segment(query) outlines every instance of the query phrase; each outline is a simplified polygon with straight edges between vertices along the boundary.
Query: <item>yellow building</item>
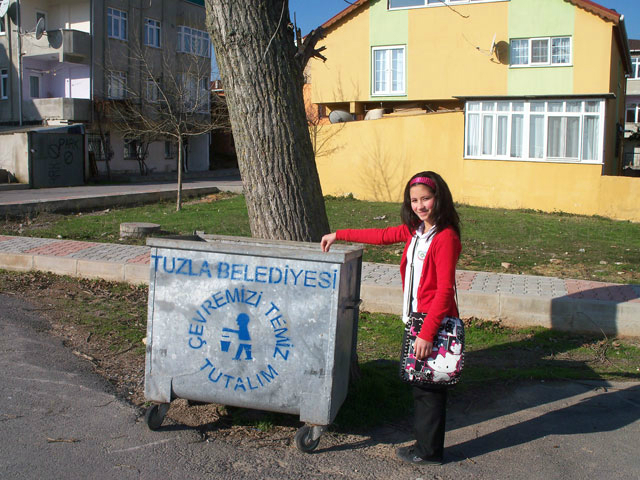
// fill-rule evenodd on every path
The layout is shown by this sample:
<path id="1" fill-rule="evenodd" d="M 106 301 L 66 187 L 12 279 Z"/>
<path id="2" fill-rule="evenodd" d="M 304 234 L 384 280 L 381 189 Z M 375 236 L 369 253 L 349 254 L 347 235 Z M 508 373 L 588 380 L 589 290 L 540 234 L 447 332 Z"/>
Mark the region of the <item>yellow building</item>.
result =
<path id="1" fill-rule="evenodd" d="M 474 205 L 602 215 L 640 221 L 637 199 L 640 192 L 640 179 L 621 177 L 622 141 L 625 107 L 625 78 L 631 66 L 623 15 L 587 0 L 359 0 L 324 24 L 327 62 L 311 61 L 312 101 L 331 111 L 330 118 L 356 120 L 317 128 L 316 159 L 324 193 L 337 195 L 351 193 L 362 199 L 399 200 L 406 178 L 420 170 L 435 170 L 447 180 L 457 201 Z"/>

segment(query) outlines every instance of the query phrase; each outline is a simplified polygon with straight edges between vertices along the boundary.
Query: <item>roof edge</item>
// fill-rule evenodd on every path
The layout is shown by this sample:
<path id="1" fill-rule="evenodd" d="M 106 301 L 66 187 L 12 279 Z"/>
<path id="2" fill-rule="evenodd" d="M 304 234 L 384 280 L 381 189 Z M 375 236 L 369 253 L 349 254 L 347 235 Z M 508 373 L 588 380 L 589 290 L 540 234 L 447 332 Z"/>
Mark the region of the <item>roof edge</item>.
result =
<path id="1" fill-rule="evenodd" d="M 368 4 L 369 0 L 357 0 L 328 20 L 319 27 L 326 29 L 330 28 L 348 15 L 354 11 L 367 4 Z"/>
<path id="2" fill-rule="evenodd" d="M 622 15 L 616 11 L 603 6 L 590 0 L 564 0 L 567 2 L 584 9 L 601 17 L 604 19 L 617 23 L 619 22 Z"/>

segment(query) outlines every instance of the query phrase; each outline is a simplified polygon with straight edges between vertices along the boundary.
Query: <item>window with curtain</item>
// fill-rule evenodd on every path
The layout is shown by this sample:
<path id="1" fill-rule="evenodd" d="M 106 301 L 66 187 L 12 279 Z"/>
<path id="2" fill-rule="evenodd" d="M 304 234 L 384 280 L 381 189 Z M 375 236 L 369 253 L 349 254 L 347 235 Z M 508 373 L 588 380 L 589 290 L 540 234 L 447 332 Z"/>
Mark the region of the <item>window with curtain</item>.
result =
<path id="1" fill-rule="evenodd" d="M 177 26 L 177 51 L 183 53 L 189 53 L 208 58 L 210 58 L 211 53 L 210 40 L 209 36 L 207 32 L 184 26 Z"/>
<path id="2" fill-rule="evenodd" d="M 572 48 L 571 37 L 542 37 L 540 38 L 522 38 L 510 40 L 510 65 L 515 67 L 530 66 L 566 66 L 571 64 L 571 52 Z"/>
<path id="3" fill-rule="evenodd" d="M 640 123 L 640 104 L 628 104 L 626 108 L 626 122 L 633 123 Z"/>
<path id="4" fill-rule="evenodd" d="M 144 23 L 144 45 L 160 48 L 161 46 L 160 36 L 161 30 L 160 22 L 156 20 L 148 18 L 145 18 Z"/>
<path id="5" fill-rule="evenodd" d="M 510 59 L 512 65 L 527 65 L 529 62 L 529 43 L 527 39 L 515 39 L 511 41 L 511 50 Z"/>
<path id="6" fill-rule="evenodd" d="M 159 102 L 159 86 L 157 80 L 152 77 L 148 77 L 146 83 L 146 98 L 148 102 L 155 103 Z"/>
<path id="7" fill-rule="evenodd" d="M 124 72 L 113 71 L 109 73 L 108 79 L 107 92 L 107 97 L 113 99 L 122 99 L 126 97 L 127 79 L 126 73 Z"/>
<path id="8" fill-rule="evenodd" d="M 127 40 L 127 12 L 112 8 L 107 8 L 107 33 L 110 38 L 114 38 L 122 40 Z"/>
<path id="9" fill-rule="evenodd" d="M 541 161 L 586 162 L 602 162 L 604 109 L 604 100 L 559 100 L 476 101 L 467 101 L 465 108 L 465 154 L 467 158 L 505 159 Z"/>
<path id="10" fill-rule="evenodd" d="M 405 93 L 405 46 L 390 46 L 388 47 L 374 47 L 372 50 L 372 66 L 373 70 L 372 75 L 372 95 L 401 95 Z"/>
<path id="11" fill-rule="evenodd" d="M 637 57 L 632 57 L 632 65 L 631 78 L 635 78 L 636 79 L 640 78 L 640 57 L 636 56 Z"/>

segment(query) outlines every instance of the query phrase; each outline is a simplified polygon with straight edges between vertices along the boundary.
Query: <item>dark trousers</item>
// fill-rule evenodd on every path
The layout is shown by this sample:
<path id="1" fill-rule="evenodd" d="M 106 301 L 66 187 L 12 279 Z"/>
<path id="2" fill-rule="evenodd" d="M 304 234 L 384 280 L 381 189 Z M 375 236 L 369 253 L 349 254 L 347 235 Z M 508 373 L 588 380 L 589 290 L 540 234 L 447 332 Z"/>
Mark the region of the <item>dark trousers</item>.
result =
<path id="1" fill-rule="evenodd" d="M 424 459 L 437 460 L 442 460 L 443 456 L 445 432 L 447 392 L 447 388 L 436 386 L 413 386 L 413 390 L 415 415 L 414 424 L 414 431 L 416 439 L 416 451 L 417 455 Z"/>

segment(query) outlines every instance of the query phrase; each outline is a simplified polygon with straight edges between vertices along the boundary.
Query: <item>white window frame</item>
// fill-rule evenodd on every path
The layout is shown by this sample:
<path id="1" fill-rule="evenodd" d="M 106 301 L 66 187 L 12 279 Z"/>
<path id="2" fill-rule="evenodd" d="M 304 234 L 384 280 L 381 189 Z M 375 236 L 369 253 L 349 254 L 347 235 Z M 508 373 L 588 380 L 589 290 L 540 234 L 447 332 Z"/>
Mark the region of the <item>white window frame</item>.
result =
<path id="1" fill-rule="evenodd" d="M 626 106 L 625 117 L 625 123 L 640 123 L 640 103 L 636 104 L 632 103 Z M 629 112 L 633 112 L 634 118 L 634 120 L 629 121 L 627 118 Z"/>
<path id="2" fill-rule="evenodd" d="M 207 75 L 200 78 L 198 87 L 199 93 L 199 106 L 198 111 L 205 113 L 206 112 L 210 112 L 211 108 L 210 103 L 210 95 L 211 97 L 210 88 L 210 79 Z"/>
<path id="3" fill-rule="evenodd" d="M 132 159 L 137 160 L 141 151 L 141 146 L 140 142 L 136 139 L 123 139 L 123 158 L 126 160 L 130 160 Z"/>
<path id="4" fill-rule="evenodd" d="M 511 1 L 509 0 L 416 0 L 415 5 L 405 6 L 399 6 L 395 7 L 391 6 L 391 2 L 388 3 L 388 10 L 399 10 L 417 8 L 449 6 L 464 4 L 491 3 L 506 1 Z"/>
<path id="5" fill-rule="evenodd" d="M 572 66 L 573 54 L 573 40 L 571 36 L 565 36 L 540 37 L 522 38 L 514 38 L 510 39 L 510 68 L 552 67 L 563 67 Z M 568 62 L 553 62 L 553 41 L 558 39 L 569 39 L 569 57 Z M 527 42 L 527 59 L 526 63 L 512 63 L 513 49 L 513 41 L 523 42 Z M 533 46 L 535 42 L 543 42 L 547 41 L 546 61 L 533 62 Z"/>
<path id="6" fill-rule="evenodd" d="M 160 94 L 159 93 L 159 86 L 157 82 L 154 78 L 150 77 L 146 81 L 146 100 L 150 103 L 158 103 Z"/>
<path id="7" fill-rule="evenodd" d="M 157 20 L 150 18 L 144 18 L 144 45 L 149 46 L 155 48 L 161 48 L 161 22 Z"/>
<path id="8" fill-rule="evenodd" d="M 108 131 L 105 135 L 105 142 L 103 143 L 102 139 L 102 135 L 95 133 L 87 133 L 87 143 L 88 151 L 94 154 L 95 161 L 105 161 L 107 157 L 106 149 L 108 148 L 110 134 Z"/>
<path id="9" fill-rule="evenodd" d="M 126 11 L 125 11 L 109 7 L 107 9 L 107 31 L 108 37 L 124 41 L 128 41 L 128 16 Z M 118 24 L 118 34 L 114 33 L 116 29 L 114 27 Z"/>
<path id="10" fill-rule="evenodd" d="M 632 62 L 632 70 L 630 78 L 633 79 L 639 79 L 640 77 L 640 56 L 633 56 L 631 60 Z"/>
<path id="11" fill-rule="evenodd" d="M 9 85 L 9 80 L 8 69 L 0 69 L 0 99 L 8 99 Z"/>
<path id="12" fill-rule="evenodd" d="M 386 45 L 384 46 L 371 47 L 371 96 L 402 96 L 406 95 L 407 62 L 406 45 Z M 402 81 L 401 88 L 393 90 L 393 78 L 392 57 L 391 52 L 394 50 L 402 50 L 402 74 L 401 79 Z M 376 52 L 385 52 L 386 60 L 386 65 L 390 65 L 386 68 L 385 77 L 385 81 L 386 89 L 376 89 Z"/>
<path id="13" fill-rule="evenodd" d="M 108 73 L 107 82 L 107 97 L 110 99 L 122 99 L 126 98 L 127 94 L 127 76 L 126 72 L 118 71 L 112 71 Z"/>
<path id="14" fill-rule="evenodd" d="M 183 25 L 179 25 L 177 28 L 177 51 L 181 53 L 187 53 L 207 58 L 211 58 L 211 44 L 208 32 L 203 31 Z"/>
<path id="15" fill-rule="evenodd" d="M 577 99 L 542 99 L 530 100 L 526 99 L 482 100 L 467 101 L 465 105 L 465 128 L 464 159 L 524 161 L 564 163 L 603 164 L 604 138 L 605 101 L 601 99 L 575 98 Z M 578 134 L 577 145 L 578 153 L 576 157 L 559 156 L 551 158 L 548 135 L 549 129 L 549 118 L 578 118 Z M 532 155 L 532 118 L 543 118 L 539 155 Z M 597 128 L 596 145 L 591 146 L 591 151 L 596 154 L 594 159 L 582 159 L 585 155 L 585 131 L 589 126 Z M 507 117 L 505 143 L 498 145 L 498 127 L 499 117 Z M 514 154 L 513 136 L 518 136 L 521 157 Z M 513 132 L 514 117 L 520 122 L 521 130 Z M 561 147 L 566 154 L 566 137 L 560 137 Z M 561 125 L 566 132 L 568 120 L 562 120 Z M 597 118 L 597 124 L 586 123 L 585 119 L 593 120 Z M 562 105 L 561 111 L 553 111 L 553 106 Z M 488 137 L 487 132 L 489 125 L 493 126 Z M 579 111 L 571 110 L 580 103 Z M 499 154 L 500 150 L 505 153 Z"/>

